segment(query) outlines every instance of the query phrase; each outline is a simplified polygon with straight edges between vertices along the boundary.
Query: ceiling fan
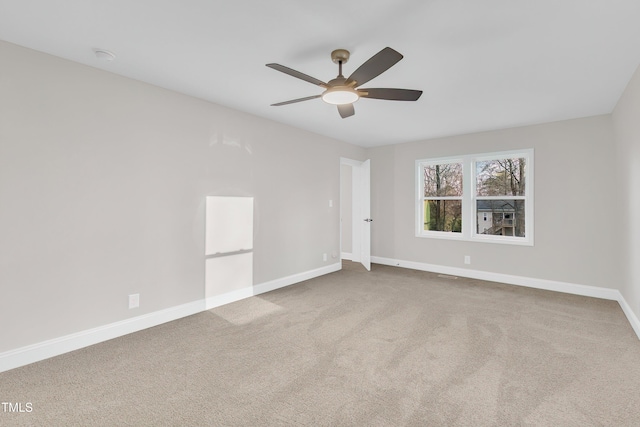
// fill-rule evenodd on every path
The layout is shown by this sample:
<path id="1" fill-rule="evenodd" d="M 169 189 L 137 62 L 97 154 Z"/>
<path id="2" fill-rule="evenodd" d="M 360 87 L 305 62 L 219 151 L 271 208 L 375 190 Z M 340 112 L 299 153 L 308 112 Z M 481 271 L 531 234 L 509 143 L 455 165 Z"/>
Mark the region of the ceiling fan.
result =
<path id="1" fill-rule="evenodd" d="M 272 106 L 281 106 L 318 98 L 322 98 L 326 102 L 337 106 L 338 112 L 343 119 L 355 114 L 353 103 L 360 98 L 365 98 L 400 101 L 417 101 L 423 92 L 418 90 L 387 88 L 358 88 L 384 72 L 401 60 L 403 55 L 391 48 L 386 47 L 369 59 L 357 69 L 347 79 L 342 74 L 342 65 L 348 62 L 350 52 L 344 49 L 334 50 L 331 54 L 332 61 L 339 65 L 339 75 L 327 83 L 300 72 L 279 64 L 274 63 L 266 64 L 266 66 L 292 76 L 324 88 L 325 90 L 322 94 L 310 96 L 272 104 Z"/>

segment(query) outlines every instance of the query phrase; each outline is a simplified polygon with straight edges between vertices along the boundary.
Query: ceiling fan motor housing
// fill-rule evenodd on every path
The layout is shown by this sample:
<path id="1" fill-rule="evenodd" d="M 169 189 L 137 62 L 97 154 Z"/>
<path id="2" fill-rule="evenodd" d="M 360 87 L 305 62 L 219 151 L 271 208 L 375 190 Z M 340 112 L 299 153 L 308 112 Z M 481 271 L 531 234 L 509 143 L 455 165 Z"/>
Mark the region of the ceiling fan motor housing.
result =
<path id="1" fill-rule="evenodd" d="M 344 49 L 337 49 L 333 51 L 332 50 L 331 57 L 332 61 L 337 64 L 341 63 L 343 64 L 347 63 L 350 56 L 350 52 L 348 50 Z"/>

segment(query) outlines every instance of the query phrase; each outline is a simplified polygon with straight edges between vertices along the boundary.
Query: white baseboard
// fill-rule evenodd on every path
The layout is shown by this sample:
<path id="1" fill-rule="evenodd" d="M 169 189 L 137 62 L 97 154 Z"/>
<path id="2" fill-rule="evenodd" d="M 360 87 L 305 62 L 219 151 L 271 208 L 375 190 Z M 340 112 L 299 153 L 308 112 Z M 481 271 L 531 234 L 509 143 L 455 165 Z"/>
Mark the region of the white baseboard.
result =
<path id="1" fill-rule="evenodd" d="M 386 265 L 395 266 L 437 273 L 503 283 L 534 288 L 554 291 L 611 300 L 618 300 L 620 295 L 619 291 L 613 289 L 582 285 L 577 284 L 518 276 L 461 268 L 451 267 L 408 261 L 372 256 L 370 262 Z"/>
<path id="2" fill-rule="evenodd" d="M 226 304 L 274 290 L 337 271 L 341 270 L 341 263 L 336 263 L 328 266 L 274 280 L 243 289 L 147 314 L 27 346 L 0 353 L 0 372 L 2 372 L 82 348 L 125 335 L 175 320 Z M 636 334 L 640 337 L 640 322 L 618 290 L 516 276 L 414 262 L 371 256 L 371 262 L 380 264 L 433 272 L 530 287 L 618 301 Z"/>
<path id="3" fill-rule="evenodd" d="M 178 306 L 154 312 L 68 335 L 0 353 L 0 372 L 2 372 L 62 354 L 125 335 L 198 313 L 205 309 L 204 301 L 200 300 Z"/>
<path id="4" fill-rule="evenodd" d="M 207 298 L 206 297 L 205 304 L 205 309 L 208 310 L 224 305 L 231 303 L 253 296 L 253 291 L 251 287 L 229 292 L 223 294 Z"/>
<path id="5" fill-rule="evenodd" d="M 175 320 L 252 296 L 257 295 L 327 274 L 341 270 L 341 263 L 335 263 L 327 266 L 263 283 L 252 287 L 239 290 L 154 312 L 68 335 L 0 353 L 0 372 L 2 372 L 59 355 L 115 338 Z"/>
<path id="6" fill-rule="evenodd" d="M 341 259 L 346 260 L 352 260 L 353 258 L 353 254 L 351 253 L 345 252 L 341 252 Z"/>
<path id="7" fill-rule="evenodd" d="M 639 339 L 640 339 L 640 322 L 620 292 L 614 289 L 541 279 L 497 273 L 476 270 L 400 260 L 376 256 L 372 256 L 370 262 L 374 263 L 450 275 L 509 284 L 514 285 L 559 292 L 617 301 L 619 304 Z"/>
<path id="8" fill-rule="evenodd" d="M 640 321 L 627 302 L 620 293 L 620 299 L 618 301 L 622 309 L 630 323 L 637 336 L 640 338 Z"/>
<path id="9" fill-rule="evenodd" d="M 254 295 L 258 295 L 267 292 L 308 280 L 341 270 L 342 266 L 340 262 L 335 263 L 327 266 L 288 276 L 283 278 L 277 279 L 253 286 Z"/>
<path id="10" fill-rule="evenodd" d="M 317 277 L 337 271 L 341 269 L 341 263 L 335 263 L 328 266 L 288 276 L 259 284 L 213 297 L 206 298 L 206 310 L 207 310 L 254 296 L 294 284 Z"/>

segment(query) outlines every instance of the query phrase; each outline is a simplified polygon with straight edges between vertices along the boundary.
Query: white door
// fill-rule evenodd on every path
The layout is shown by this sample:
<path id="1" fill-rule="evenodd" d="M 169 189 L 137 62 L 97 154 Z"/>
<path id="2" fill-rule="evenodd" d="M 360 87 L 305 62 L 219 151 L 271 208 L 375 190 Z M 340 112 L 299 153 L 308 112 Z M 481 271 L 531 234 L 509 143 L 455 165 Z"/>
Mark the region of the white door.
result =
<path id="1" fill-rule="evenodd" d="M 369 271 L 371 270 L 371 222 L 373 221 L 370 217 L 370 160 L 365 160 L 360 167 L 360 201 L 361 205 L 359 211 L 361 212 L 360 221 L 361 226 L 360 240 L 361 238 L 360 250 L 361 252 L 360 261 L 365 268 Z"/>
<path id="2" fill-rule="evenodd" d="M 344 200 L 351 205 L 351 213 L 350 218 L 345 218 L 351 225 L 351 260 L 354 262 L 361 262 L 366 269 L 370 271 L 371 247 L 371 239 L 370 235 L 372 219 L 370 217 L 370 159 L 363 162 L 345 158 L 341 158 L 341 165 L 348 165 L 351 169 L 351 201 Z M 341 180 L 345 178 L 341 174 Z"/>

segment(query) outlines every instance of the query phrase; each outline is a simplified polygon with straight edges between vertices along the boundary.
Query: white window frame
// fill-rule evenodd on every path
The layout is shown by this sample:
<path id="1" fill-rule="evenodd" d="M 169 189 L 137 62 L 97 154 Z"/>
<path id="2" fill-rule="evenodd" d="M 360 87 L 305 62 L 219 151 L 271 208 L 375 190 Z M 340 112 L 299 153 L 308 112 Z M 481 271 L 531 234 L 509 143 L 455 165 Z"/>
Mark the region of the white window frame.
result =
<path id="1" fill-rule="evenodd" d="M 416 161 L 417 169 L 418 201 L 417 200 L 416 232 L 419 237 L 443 238 L 447 239 L 458 240 L 464 239 L 465 227 L 465 215 L 464 211 L 465 203 L 464 199 L 465 197 L 467 183 L 465 178 L 467 175 L 466 167 L 462 157 L 445 157 L 447 158 L 428 159 Z M 450 197 L 445 196 L 441 197 L 434 197 L 431 199 L 450 200 L 462 200 L 462 232 L 435 231 L 429 230 L 424 230 L 424 201 L 429 198 L 424 198 L 424 179 L 423 166 L 429 166 L 450 164 L 461 163 L 463 171 L 463 193 L 462 197 Z"/>
<path id="2" fill-rule="evenodd" d="M 505 151 L 450 157 L 446 157 L 416 160 L 416 192 L 417 196 L 415 214 L 416 237 L 471 241 L 492 243 L 533 246 L 534 242 L 534 149 L 524 149 L 522 150 Z M 525 237 L 486 235 L 477 233 L 477 226 L 478 218 L 477 213 L 476 182 L 476 163 L 480 161 L 502 159 L 507 158 L 525 158 L 526 166 L 525 196 L 508 196 L 480 197 L 484 199 L 510 200 L 514 199 L 525 200 Z M 424 179 L 423 168 L 432 164 L 462 163 L 463 177 L 462 216 L 462 233 L 424 230 Z"/>

